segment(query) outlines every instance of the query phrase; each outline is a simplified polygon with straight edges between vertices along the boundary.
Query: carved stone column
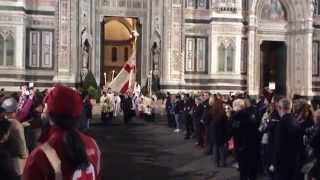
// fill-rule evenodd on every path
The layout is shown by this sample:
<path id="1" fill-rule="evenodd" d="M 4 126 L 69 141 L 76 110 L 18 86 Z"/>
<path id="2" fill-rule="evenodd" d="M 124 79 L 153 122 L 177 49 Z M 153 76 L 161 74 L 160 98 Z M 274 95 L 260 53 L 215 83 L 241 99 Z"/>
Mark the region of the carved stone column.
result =
<path id="1" fill-rule="evenodd" d="M 311 28 L 305 31 L 307 31 L 307 32 L 305 36 L 305 57 L 305 61 L 304 66 L 305 64 L 304 72 L 305 76 L 304 87 L 305 87 L 304 92 L 304 96 L 309 96 L 307 97 L 313 96 L 312 85 L 312 51 L 313 33 L 313 29 Z"/>
<path id="2" fill-rule="evenodd" d="M 71 0 L 60 0 L 59 3 L 59 25 L 58 56 L 58 67 L 59 79 L 63 78 L 59 75 L 65 76 L 69 75 L 71 67 L 71 42 L 70 44 L 71 37 L 70 39 L 71 33 Z"/>
<path id="3" fill-rule="evenodd" d="M 259 93 L 259 82 L 258 80 L 260 76 L 258 71 L 259 71 L 258 63 L 260 63 L 256 61 L 260 58 L 258 57 L 256 57 L 256 51 L 258 51 L 260 49 L 255 46 L 259 45 L 259 43 L 256 43 L 256 35 L 255 37 L 256 32 L 255 17 L 250 17 L 250 22 L 248 34 L 248 49 L 249 47 L 248 54 L 248 90 L 250 95 L 258 95 Z"/>

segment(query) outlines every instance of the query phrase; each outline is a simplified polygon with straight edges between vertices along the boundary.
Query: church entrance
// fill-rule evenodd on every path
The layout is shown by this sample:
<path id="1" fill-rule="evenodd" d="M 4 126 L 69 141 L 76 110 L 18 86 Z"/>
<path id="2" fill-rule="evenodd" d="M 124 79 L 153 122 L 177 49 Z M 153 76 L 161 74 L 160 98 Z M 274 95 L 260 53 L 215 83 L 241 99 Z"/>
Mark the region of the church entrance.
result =
<path id="1" fill-rule="evenodd" d="M 133 56 L 139 57 L 139 51 L 137 50 L 135 55 L 134 51 L 140 47 L 140 27 L 138 18 L 124 17 L 104 17 L 104 21 L 101 25 L 101 65 L 100 84 L 101 86 L 108 85 L 117 75 L 128 60 Z M 139 58 L 136 58 L 137 62 L 136 67 L 139 67 Z M 137 75 L 138 77 L 138 70 Z"/>
<path id="2" fill-rule="evenodd" d="M 261 84 L 260 88 L 262 93 L 265 88 L 268 87 L 272 89 L 274 89 L 275 94 L 286 95 L 287 93 L 287 89 L 286 85 L 287 77 L 287 47 L 285 43 L 283 42 L 268 41 L 264 41 L 261 46 L 260 48 L 261 54 L 261 67 L 262 71 L 261 72 Z"/>

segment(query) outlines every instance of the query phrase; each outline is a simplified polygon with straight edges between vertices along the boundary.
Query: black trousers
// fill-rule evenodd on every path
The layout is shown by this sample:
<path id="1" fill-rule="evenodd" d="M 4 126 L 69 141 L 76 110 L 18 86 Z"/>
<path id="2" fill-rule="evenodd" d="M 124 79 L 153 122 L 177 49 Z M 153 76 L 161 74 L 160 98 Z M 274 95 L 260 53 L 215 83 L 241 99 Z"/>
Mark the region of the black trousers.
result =
<path id="1" fill-rule="evenodd" d="M 128 124 L 132 117 L 131 115 L 124 115 L 124 123 L 127 124 Z"/>
<path id="2" fill-rule="evenodd" d="M 243 150 L 242 152 L 238 152 L 237 154 L 239 162 L 240 178 L 240 180 L 255 180 L 257 179 L 258 157 L 259 152 L 255 152 L 254 150 L 250 151 L 251 150 Z"/>
<path id="3" fill-rule="evenodd" d="M 177 127 L 176 126 L 175 122 L 175 118 L 173 114 L 171 112 L 167 112 L 167 115 L 168 127 L 173 128 Z"/>
<path id="4" fill-rule="evenodd" d="M 226 166 L 226 162 L 227 148 L 227 144 L 219 145 L 216 144 L 214 147 L 215 147 L 215 158 L 216 164 L 218 167 L 222 165 L 222 166 Z"/>
<path id="5" fill-rule="evenodd" d="M 196 132 L 197 131 L 196 133 L 197 139 L 199 146 L 203 147 L 205 143 L 205 128 L 204 124 L 203 124 L 199 122 L 197 124 Z"/>
<path id="6" fill-rule="evenodd" d="M 186 125 L 186 129 L 187 133 L 186 134 L 186 138 L 190 138 L 190 137 L 193 132 L 194 131 L 192 118 L 190 116 L 186 116 L 186 122 L 185 120 Z"/>

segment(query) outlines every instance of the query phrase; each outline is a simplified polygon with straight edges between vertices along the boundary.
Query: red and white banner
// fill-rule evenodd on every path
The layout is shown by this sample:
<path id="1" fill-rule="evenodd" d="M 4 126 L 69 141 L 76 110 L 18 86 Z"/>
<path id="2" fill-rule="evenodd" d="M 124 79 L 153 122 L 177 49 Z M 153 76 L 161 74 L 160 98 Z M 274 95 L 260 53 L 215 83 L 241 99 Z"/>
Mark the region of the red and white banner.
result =
<path id="1" fill-rule="evenodd" d="M 134 81 L 135 83 L 136 69 L 136 54 L 134 51 L 131 56 L 119 73 L 112 82 L 111 82 L 109 87 L 112 89 L 110 90 L 121 93 L 126 93 L 129 89 L 133 89 Z"/>

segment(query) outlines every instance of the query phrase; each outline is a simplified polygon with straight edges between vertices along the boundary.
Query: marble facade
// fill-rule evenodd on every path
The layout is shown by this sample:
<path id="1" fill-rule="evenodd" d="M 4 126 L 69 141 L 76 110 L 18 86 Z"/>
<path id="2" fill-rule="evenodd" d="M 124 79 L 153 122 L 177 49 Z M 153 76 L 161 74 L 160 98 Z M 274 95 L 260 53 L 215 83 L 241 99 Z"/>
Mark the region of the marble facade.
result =
<path id="1" fill-rule="evenodd" d="M 258 95 L 261 91 L 261 69 L 260 46 L 265 41 L 280 41 L 285 43 L 287 47 L 287 67 L 283 67 L 287 74 L 287 95 L 299 94 L 310 97 L 320 95 L 320 76 L 319 72 L 320 46 L 320 19 L 318 5 L 314 5 L 312 0 L 212 0 L 43 0 L 39 1 L 27 0 L 1 0 L 0 5 L 0 34 L 13 34 L 15 48 L 14 65 L 10 66 L 0 65 L 0 85 L 9 89 L 15 89 L 22 81 L 34 81 L 38 87 L 48 87 L 55 83 L 59 82 L 74 86 L 79 83 L 82 64 L 81 32 L 85 29 L 92 37 L 92 47 L 89 51 L 89 70 L 93 72 L 98 82 L 100 81 L 101 57 L 101 25 L 106 17 L 114 16 L 119 17 L 133 17 L 138 19 L 140 23 L 139 49 L 137 53 L 139 61 L 138 66 L 139 75 L 138 80 L 144 85 L 153 66 L 152 47 L 155 41 L 159 46 L 158 51 L 160 85 L 163 91 L 191 91 L 206 90 L 225 93 L 239 91 L 247 91 L 252 95 Z"/>

